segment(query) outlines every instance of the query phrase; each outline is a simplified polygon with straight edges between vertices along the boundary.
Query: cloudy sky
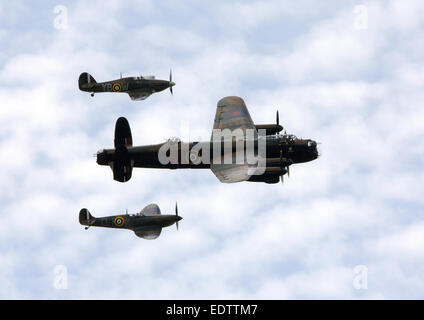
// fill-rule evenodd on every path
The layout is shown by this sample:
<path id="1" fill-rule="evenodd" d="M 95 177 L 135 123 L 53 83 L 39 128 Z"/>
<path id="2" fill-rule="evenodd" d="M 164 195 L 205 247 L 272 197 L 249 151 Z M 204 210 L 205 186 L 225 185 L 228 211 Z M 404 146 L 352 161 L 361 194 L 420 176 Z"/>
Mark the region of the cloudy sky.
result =
<path id="1" fill-rule="evenodd" d="M 266 299 L 324 298 L 355 299 L 424 298 L 424 221 L 423 216 L 424 102 L 424 3 L 420 1 L 304 1 L 159 1 L 45 1 L 41 3 L 0 0 L 0 281 L 0 298 L 47 299 L 115 298 L 144 299 L 205 299 L 209 298 Z M 277 108 L 280 112 L 280 121 L 289 133 L 319 141 L 322 156 L 314 162 L 293 166 L 284 186 L 253 183 L 221 184 L 210 170 L 161 170 L 135 169 L 131 180 L 124 184 L 113 181 L 111 169 L 96 165 L 93 155 L 98 149 L 113 146 L 113 127 L 118 116 L 128 117 L 136 145 L 159 143 L 174 135 L 193 140 L 210 138 L 217 100 L 230 94 L 243 97 L 255 123 L 274 123 Z M 152 202 L 159 204 L 163 213 L 173 213 L 176 200 L 182 217 L 179 233 L 174 226 L 163 230 L 161 236 L 153 242 L 137 238 L 130 230 L 85 229 L 78 223 L 78 211 L 86 206 L 95 217 L 137 211 Z M 167 80 L 171 67 L 176 84 L 173 97 L 168 90 L 135 103 L 125 94 L 98 94 L 93 98 L 77 89 L 78 74 L 89 71 L 99 82 L 127 75 L 152 74 Z"/>

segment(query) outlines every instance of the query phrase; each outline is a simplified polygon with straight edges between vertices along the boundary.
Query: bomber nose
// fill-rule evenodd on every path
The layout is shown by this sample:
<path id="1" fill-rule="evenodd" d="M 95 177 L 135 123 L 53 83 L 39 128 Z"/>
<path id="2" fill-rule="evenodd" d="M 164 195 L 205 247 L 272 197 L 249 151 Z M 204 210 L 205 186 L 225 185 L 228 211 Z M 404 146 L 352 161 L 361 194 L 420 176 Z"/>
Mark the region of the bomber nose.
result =
<path id="1" fill-rule="evenodd" d="M 176 221 L 179 221 L 183 218 L 181 216 L 176 216 Z"/>

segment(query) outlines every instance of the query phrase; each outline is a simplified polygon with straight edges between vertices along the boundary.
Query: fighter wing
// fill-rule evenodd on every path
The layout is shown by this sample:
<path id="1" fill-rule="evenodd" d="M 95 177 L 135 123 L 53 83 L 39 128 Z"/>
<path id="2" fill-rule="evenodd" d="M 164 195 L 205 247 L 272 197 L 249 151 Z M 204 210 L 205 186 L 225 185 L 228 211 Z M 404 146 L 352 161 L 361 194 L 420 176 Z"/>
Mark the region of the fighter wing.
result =
<path id="1" fill-rule="evenodd" d="M 158 238 L 161 232 L 162 228 L 159 228 L 146 227 L 142 228 L 134 230 L 135 234 L 139 237 L 146 239 L 150 239 L 149 240 Z"/>
<path id="2" fill-rule="evenodd" d="M 132 100 L 137 101 L 143 100 L 150 96 L 151 94 L 151 93 L 143 91 L 129 91 L 127 92 Z"/>
<path id="3" fill-rule="evenodd" d="M 238 97 L 233 96 L 229 97 L 225 97 L 218 102 L 213 129 L 217 129 L 221 130 L 228 129 L 232 131 L 240 128 L 246 137 L 246 130 L 249 129 L 255 130 L 254 124 L 243 100 Z M 223 157 L 220 159 L 212 159 L 211 168 L 212 171 L 219 180 L 224 183 L 231 183 L 244 181 L 248 180 L 250 176 L 248 173 L 249 166 L 247 163 L 241 164 L 235 164 L 236 154 L 231 155 L 233 159 L 232 164 L 224 164 Z M 212 135 L 212 141 L 213 139 L 213 133 Z"/>

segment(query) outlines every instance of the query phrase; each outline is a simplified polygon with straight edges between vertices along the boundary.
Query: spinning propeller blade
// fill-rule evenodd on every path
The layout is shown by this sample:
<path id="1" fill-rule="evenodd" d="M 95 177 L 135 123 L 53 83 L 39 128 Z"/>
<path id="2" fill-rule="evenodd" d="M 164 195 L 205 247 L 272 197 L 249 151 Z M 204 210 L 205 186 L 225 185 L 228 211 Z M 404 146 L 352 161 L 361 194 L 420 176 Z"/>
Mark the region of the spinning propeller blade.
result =
<path id="1" fill-rule="evenodd" d="M 176 201 L 175 212 L 175 213 L 178 218 L 178 210 L 177 203 Z M 176 221 L 176 225 L 177 231 L 179 229 L 178 220 Z"/>
<path id="2" fill-rule="evenodd" d="M 287 163 L 284 167 L 282 164 L 282 159 L 283 159 L 282 155 L 283 155 L 282 153 L 283 151 L 281 146 L 280 151 L 280 168 L 281 170 L 285 169 L 285 171 L 284 173 L 280 175 L 281 181 L 283 183 L 284 183 L 284 179 L 283 177 L 286 172 L 287 174 L 287 176 L 290 177 L 290 165 L 288 164 Z"/>
<path id="3" fill-rule="evenodd" d="M 173 94 L 173 90 L 172 88 L 175 84 L 176 83 L 172 82 L 172 70 L 170 69 L 169 84 L 169 86 L 171 94 Z"/>
<path id="4" fill-rule="evenodd" d="M 280 167 L 281 171 L 283 169 L 282 164 L 282 147 L 280 150 Z M 284 174 L 282 174 L 281 173 L 280 178 L 282 185 L 284 182 L 284 177 L 283 179 Z"/>

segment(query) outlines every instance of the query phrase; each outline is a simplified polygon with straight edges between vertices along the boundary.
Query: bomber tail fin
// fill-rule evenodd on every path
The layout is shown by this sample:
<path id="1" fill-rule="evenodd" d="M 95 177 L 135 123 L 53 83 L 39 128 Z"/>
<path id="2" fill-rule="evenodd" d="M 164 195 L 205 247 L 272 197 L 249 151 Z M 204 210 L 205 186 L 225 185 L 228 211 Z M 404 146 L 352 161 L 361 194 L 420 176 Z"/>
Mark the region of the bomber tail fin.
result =
<path id="1" fill-rule="evenodd" d="M 91 88 L 97 83 L 96 81 L 89 73 L 85 72 L 83 73 L 81 73 L 81 74 L 78 81 L 79 87 L 80 90 L 87 91 Z"/>
<path id="2" fill-rule="evenodd" d="M 79 220 L 80 224 L 88 226 L 92 225 L 95 221 L 96 220 L 86 208 L 84 208 L 80 210 L 79 215 Z M 88 227 L 85 228 L 88 229 Z"/>
<path id="3" fill-rule="evenodd" d="M 121 182 L 125 182 L 131 179 L 132 173 L 133 163 L 130 158 L 129 160 L 127 147 L 132 147 L 132 136 L 130 127 L 128 122 L 126 118 L 121 117 L 116 121 L 115 132 L 115 137 L 114 141 L 116 158 L 113 164 L 112 168 L 113 172 L 114 180 Z"/>

